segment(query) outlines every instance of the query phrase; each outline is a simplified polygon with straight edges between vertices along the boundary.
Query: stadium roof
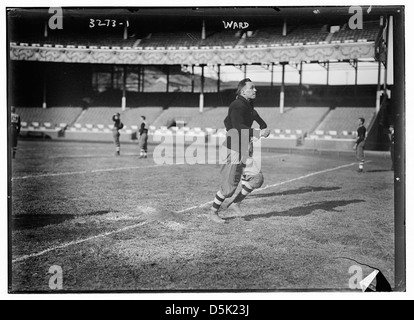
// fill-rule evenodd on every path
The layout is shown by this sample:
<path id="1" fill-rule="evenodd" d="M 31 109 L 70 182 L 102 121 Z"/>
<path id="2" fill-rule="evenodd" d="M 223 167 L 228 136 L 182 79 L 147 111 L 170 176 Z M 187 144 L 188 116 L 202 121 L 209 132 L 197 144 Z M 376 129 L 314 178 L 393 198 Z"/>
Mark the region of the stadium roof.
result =
<path id="1" fill-rule="evenodd" d="M 92 7 L 82 8 L 64 8 L 62 13 L 64 28 L 60 30 L 49 30 L 45 36 L 48 21 L 52 15 L 47 8 L 8 8 L 8 23 L 11 60 L 18 60 L 87 63 L 166 65 L 179 64 L 195 65 L 206 64 L 228 64 L 298 62 L 302 61 L 313 62 L 336 60 L 375 59 L 375 37 L 367 38 L 359 30 L 347 41 L 345 37 L 338 39 L 328 38 L 329 28 L 333 23 L 343 29 L 352 15 L 347 7 L 235 7 L 167 8 L 96 8 Z M 401 8 L 396 6 L 376 7 L 363 7 L 365 25 L 374 22 L 377 35 L 380 29 L 379 22 L 382 15 L 390 14 Z M 299 37 L 294 37 L 270 41 L 266 39 L 280 33 L 286 20 L 290 30 L 305 30 Z M 116 22 L 116 27 L 90 28 L 90 19 L 109 19 Z M 229 30 L 223 26 L 223 21 L 246 22 L 249 27 L 245 30 Z M 229 36 L 230 32 L 251 30 L 252 35 L 251 39 L 243 40 L 239 33 L 238 40 Z M 200 41 L 202 20 L 211 37 L 210 41 Z M 180 30 L 184 32 L 185 43 L 170 41 Z M 271 30 L 263 31 L 264 37 L 254 39 L 258 31 L 266 28 Z M 171 35 L 165 35 L 157 42 L 154 35 L 167 32 Z M 187 37 L 190 31 L 191 38 L 198 40 L 193 45 Z M 126 23 L 128 26 L 128 38 L 123 37 Z M 322 33 L 321 37 L 308 41 L 318 32 Z M 307 25 L 312 26 L 310 30 L 306 30 Z"/>

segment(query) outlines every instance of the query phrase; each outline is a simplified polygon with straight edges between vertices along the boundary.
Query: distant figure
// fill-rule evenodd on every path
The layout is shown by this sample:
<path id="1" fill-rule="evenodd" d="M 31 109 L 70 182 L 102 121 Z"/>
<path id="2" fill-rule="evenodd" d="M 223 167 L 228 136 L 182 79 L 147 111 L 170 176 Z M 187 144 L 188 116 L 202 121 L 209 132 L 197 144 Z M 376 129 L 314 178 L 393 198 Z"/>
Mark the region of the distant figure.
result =
<path id="1" fill-rule="evenodd" d="M 121 123 L 120 115 L 121 114 L 117 113 L 113 115 L 112 119 L 114 122 L 113 130 L 113 134 L 114 142 L 116 149 L 115 155 L 118 156 L 120 155 L 120 135 L 119 130 L 121 130 L 124 126 L 122 122 Z"/>
<path id="2" fill-rule="evenodd" d="M 148 133 L 148 129 L 145 116 L 141 116 L 141 125 L 139 130 L 140 136 L 139 147 L 140 145 L 140 159 L 145 158 L 147 158 L 147 147 Z"/>
<path id="3" fill-rule="evenodd" d="M 364 149 L 365 149 L 366 129 L 364 125 L 365 121 L 365 119 L 363 118 L 359 118 L 358 121 L 357 137 L 356 142 L 354 146 L 354 150 L 356 150 L 356 157 L 359 162 L 359 167 L 358 171 L 359 173 L 363 172 L 365 160 Z"/>
<path id="4" fill-rule="evenodd" d="M 390 143 L 390 151 L 392 164 L 391 169 L 393 172 L 394 168 L 394 126 L 392 125 L 390 125 L 389 130 L 388 137 L 389 135 Z"/>
<path id="5" fill-rule="evenodd" d="M 18 137 L 20 133 L 21 125 L 21 121 L 20 116 L 16 113 L 16 109 L 13 105 L 11 108 L 11 117 L 10 132 L 11 142 L 12 154 L 12 158 L 14 159 L 16 154 L 18 139 Z"/>

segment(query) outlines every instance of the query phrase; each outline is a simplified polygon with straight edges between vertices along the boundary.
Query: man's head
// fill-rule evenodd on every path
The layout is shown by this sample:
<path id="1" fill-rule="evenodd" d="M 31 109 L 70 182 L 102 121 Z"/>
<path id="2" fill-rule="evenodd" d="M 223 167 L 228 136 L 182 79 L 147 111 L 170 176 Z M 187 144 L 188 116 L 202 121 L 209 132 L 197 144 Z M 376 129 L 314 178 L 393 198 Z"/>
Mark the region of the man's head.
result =
<path id="1" fill-rule="evenodd" d="M 146 120 L 146 117 L 145 116 L 141 116 L 141 120 L 144 121 Z"/>
<path id="2" fill-rule="evenodd" d="M 364 125 L 365 121 L 365 119 L 363 118 L 358 118 L 358 123 L 360 126 Z"/>
<path id="3" fill-rule="evenodd" d="M 16 109 L 13 105 L 11 108 L 11 113 L 15 113 L 16 111 Z"/>
<path id="4" fill-rule="evenodd" d="M 236 93 L 241 96 L 248 100 L 254 100 L 256 97 L 256 89 L 254 83 L 248 78 L 241 80 L 238 85 L 237 91 Z"/>

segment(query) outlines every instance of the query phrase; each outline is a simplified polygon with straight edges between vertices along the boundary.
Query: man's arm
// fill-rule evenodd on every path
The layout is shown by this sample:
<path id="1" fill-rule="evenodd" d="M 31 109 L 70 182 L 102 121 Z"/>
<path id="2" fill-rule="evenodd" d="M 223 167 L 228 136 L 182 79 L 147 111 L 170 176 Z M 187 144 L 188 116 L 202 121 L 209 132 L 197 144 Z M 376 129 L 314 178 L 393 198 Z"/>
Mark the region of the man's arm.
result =
<path id="1" fill-rule="evenodd" d="M 267 124 L 266 123 L 260 116 L 256 110 L 252 111 L 254 112 L 254 119 L 259 125 L 261 130 L 265 129 L 267 128 Z"/>
<path id="2" fill-rule="evenodd" d="M 260 128 L 260 129 L 259 133 L 258 133 L 254 136 L 258 138 L 261 137 L 267 137 L 270 135 L 270 131 L 271 130 L 267 129 L 267 125 L 266 123 L 260 116 L 257 112 L 258 111 L 254 110 L 254 120 L 259 124 Z"/>

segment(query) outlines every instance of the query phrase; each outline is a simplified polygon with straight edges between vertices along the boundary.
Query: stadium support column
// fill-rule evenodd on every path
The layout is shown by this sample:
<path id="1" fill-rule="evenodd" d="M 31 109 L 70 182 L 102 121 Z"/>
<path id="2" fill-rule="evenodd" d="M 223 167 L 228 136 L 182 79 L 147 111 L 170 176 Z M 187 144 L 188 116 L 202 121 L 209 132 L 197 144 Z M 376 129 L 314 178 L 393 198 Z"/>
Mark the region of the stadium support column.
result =
<path id="1" fill-rule="evenodd" d="M 299 75 L 299 92 L 298 103 L 300 104 L 302 102 L 303 98 L 303 92 L 302 88 L 303 78 L 303 61 L 300 62 Z"/>
<path id="2" fill-rule="evenodd" d="M 205 21 L 203 18 L 202 24 L 201 39 L 204 40 L 206 39 L 206 30 Z"/>
<path id="3" fill-rule="evenodd" d="M 281 85 L 280 100 L 280 113 L 283 114 L 284 112 L 285 93 L 285 69 L 286 63 L 282 63 L 282 81 Z"/>
<path id="4" fill-rule="evenodd" d="M 123 92 L 121 105 L 122 111 L 125 111 L 126 107 L 126 89 L 127 71 L 127 67 L 125 64 L 123 67 Z"/>
<path id="5" fill-rule="evenodd" d="M 358 60 L 355 60 L 355 78 L 354 95 L 355 99 L 357 99 L 357 94 L 358 78 Z"/>
<path id="6" fill-rule="evenodd" d="M 204 65 L 202 65 L 201 68 L 201 85 L 200 89 L 199 104 L 199 109 L 200 113 L 202 113 L 204 108 L 204 74 Z"/>
<path id="7" fill-rule="evenodd" d="M 221 82 L 220 76 L 221 78 L 220 71 L 220 64 L 218 64 L 217 67 L 217 78 L 218 76 L 217 83 L 217 93 L 220 93 L 220 80 Z"/>
<path id="8" fill-rule="evenodd" d="M 170 67 L 171 66 L 167 65 L 166 75 L 167 79 L 166 84 L 166 90 L 167 94 L 169 92 L 170 80 Z"/>
<path id="9" fill-rule="evenodd" d="M 142 91 L 141 90 L 141 68 L 139 65 L 137 68 L 137 78 L 138 92 Z"/>
<path id="10" fill-rule="evenodd" d="M 390 98 L 388 87 L 388 85 L 393 85 L 391 84 L 394 82 L 393 71 L 393 20 L 394 20 L 393 16 L 390 16 L 389 18 L 387 34 L 386 39 L 387 46 L 386 55 L 385 69 L 384 76 L 384 92 L 386 95 L 386 97 Z"/>
<path id="11" fill-rule="evenodd" d="M 145 65 L 142 65 L 141 70 L 141 92 L 144 92 L 145 88 Z"/>
<path id="12" fill-rule="evenodd" d="M 405 11 L 402 7 L 392 18 L 389 25 L 393 27 L 393 41 L 389 44 L 393 46 L 392 61 L 393 90 L 391 99 L 392 103 L 392 112 L 395 130 L 394 177 L 394 218 L 395 258 L 394 279 L 395 287 L 394 291 L 398 291 L 402 292 L 406 290 L 406 212 L 405 208 L 406 188 L 406 167 L 405 163 L 406 155 L 405 151 L 406 137 L 405 139 L 406 125 L 404 107 L 406 102 L 405 97 L 405 81 L 404 77 L 406 56 L 405 55 L 405 34 L 404 21 Z"/>
<path id="13" fill-rule="evenodd" d="M 329 82 L 330 78 L 329 80 L 330 72 L 330 65 L 329 61 L 326 62 L 327 78 L 327 86 L 329 86 Z"/>
<path id="14" fill-rule="evenodd" d="M 47 108 L 47 66 L 44 67 L 43 76 L 43 95 L 42 108 L 45 109 Z"/>
<path id="15" fill-rule="evenodd" d="M 378 114 L 380 110 L 380 106 L 381 88 L 381 59 L 379 59 L 378 62 L 378 81 L 377 85 L 376 102 L 376 114 Z"/>
<path id="16" fill-rule="evenodd" d="M 193 64 L 192 66 L 191 81 L 191 93 L 194 93 L 195 80 L 194 69 L 195 68 Z"/>
<path id="17" fill-rule="evenodd" d="M 272 61 L 271 68 L 271 85 L 270 83 L 271 89 L 271 93 L 273 92 L 274 80 L 274 64 Z"/>

